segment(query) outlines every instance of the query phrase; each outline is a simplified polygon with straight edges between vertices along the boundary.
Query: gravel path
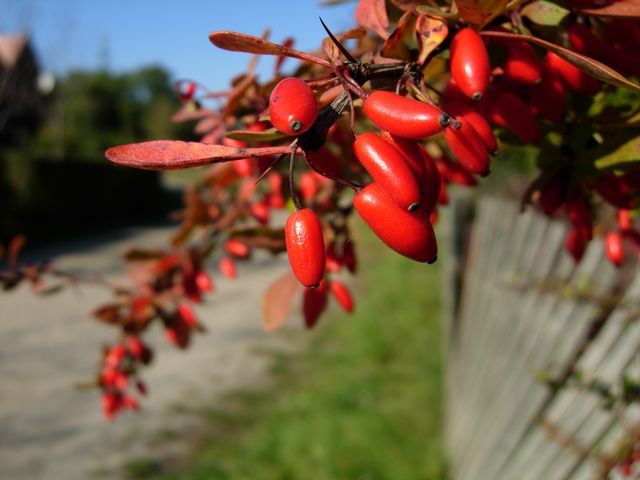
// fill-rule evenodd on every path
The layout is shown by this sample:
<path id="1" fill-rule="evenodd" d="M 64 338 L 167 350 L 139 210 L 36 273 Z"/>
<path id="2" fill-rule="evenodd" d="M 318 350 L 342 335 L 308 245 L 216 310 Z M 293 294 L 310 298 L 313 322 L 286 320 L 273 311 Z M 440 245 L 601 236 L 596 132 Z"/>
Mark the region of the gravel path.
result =
<path id="1" fill-rule="evenodd" d="M 269 357 L 259 351 L 295 348 L 290 334 L 298 330 L 299 321 L 291 319 L 293 326 L 281 333 L 265 333 L 260 328 L 261 296 L 265 286 L 287 268 L 285 257 L 259 257 L 239 267 L 239 280 L 229 281 L 216 276 L 216 291 L 206 305 L 197 309 L 200 319 L 208 329 L 208 334 L 196 336 L 190 349 L 185 352 L 178 351 L 164 341 L 160 329 L 156 329 L 147 337 L 156 350 L 156 361 L 142 373 L 151 395 L 142 401 L 143 410 L 139 413 L 124 412 L 112 423 L 105 422 L 101 415 L 97 389 L 79 390 L 74 386 L 93 377 L 101 344 L 115 340 L 115 330 L 93 320 L 89 314 L 92 308 L 109 297 L 101 289 L 85 286 L 44 298 L 35 297 L 27 287 L 11 293 L 0 293 L 0 478 L 21 479 L 73 480 L 121 478 L 120 467 L 128 460 L 162 452 L 168 455 L 179 454 L 189 444 L 183 440 L 203 423 L 197 414 L 179 413 L 212 405 L 226 393 L 260 383 L 270 363 Z M 119 253 L 128 244 L 163 246 L 169 231 L 165 226 L 123 230 L 93 241 L 80 241 L 43 249 L 34 256 L 54 256 L 60 268 L 115 275 L 120 271 Z"/>

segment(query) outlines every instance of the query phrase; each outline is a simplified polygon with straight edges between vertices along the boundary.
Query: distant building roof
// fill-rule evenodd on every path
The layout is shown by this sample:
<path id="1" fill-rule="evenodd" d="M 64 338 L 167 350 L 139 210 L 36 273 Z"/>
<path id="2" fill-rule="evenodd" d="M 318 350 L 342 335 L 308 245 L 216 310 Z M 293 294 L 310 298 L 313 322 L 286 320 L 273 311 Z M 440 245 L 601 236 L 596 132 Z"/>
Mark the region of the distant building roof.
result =
<path id="1" fill-rule="evenodd" d="M 5 36 L 0 36 L 0 65 L 8 70 L 13 68 L 19 59 L 25 48 L 28 44 L 28 36 L 25 34 L 15 34 L 17 35 Z"/>

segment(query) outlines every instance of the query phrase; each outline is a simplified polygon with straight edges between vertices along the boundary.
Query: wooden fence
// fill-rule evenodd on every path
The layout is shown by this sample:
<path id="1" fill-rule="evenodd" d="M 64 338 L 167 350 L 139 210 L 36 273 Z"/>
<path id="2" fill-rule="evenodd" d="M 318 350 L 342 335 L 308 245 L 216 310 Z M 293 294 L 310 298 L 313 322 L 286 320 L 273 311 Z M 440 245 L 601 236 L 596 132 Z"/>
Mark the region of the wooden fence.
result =
<path id="1" fill-rule="evenodd" d="M 455 252 L 447 266 L 445 290 L 448 294 L 448 362 L 446 414 L 446 430 L 453 480 L 532 480 L 622 478 L 621 462 L 632 453 L 640 434 L 640 396 L 637 383 L 640 379 L 640 281 L 635 260 L 618 270 L 606 260 L 602 239 L 592 241 L 582 261 L 577 266 L 563 248 L 567 227 L 562 221 L 551 220 L 532 209 L 520 214 L 516 202 L 484 197 L 476 202 L 457 200 L 451 205 L 451 234 Z M 640 472 L 640 465 L 632 465 L 632 472 Z"/>

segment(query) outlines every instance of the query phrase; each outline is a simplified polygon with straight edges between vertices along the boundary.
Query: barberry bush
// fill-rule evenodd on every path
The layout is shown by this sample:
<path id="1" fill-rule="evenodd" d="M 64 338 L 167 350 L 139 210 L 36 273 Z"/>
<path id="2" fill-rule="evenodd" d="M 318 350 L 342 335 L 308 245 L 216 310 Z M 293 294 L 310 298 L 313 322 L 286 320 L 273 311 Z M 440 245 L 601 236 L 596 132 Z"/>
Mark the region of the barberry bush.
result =
<path id="1" fill-rule="evenodd" d="M 248 260 L 256 250 L 288 254 L 292 271 L 273 281 L 264 294 L 263 325 L 269 331 L 284 325 L 296 296 L 301 294 L 304 323 L 311 329 L 332 300 L 350 313 L 356 305 L 347 286 L 335 276 L 340 271 L 357 272 L 357 251 L 348 222 L 354 211 L 389 249 L 418 262 L 434 263 L 438 255 L 435 225 L 451 184 L 474 188 L 512 150 L 527 146 L 534 152 L 537 174 L 523 194 L 522 208 L 539 208 L 545 215 L 566 218 L 570 225 L 565 249 L 578 261 L 595 233 L 605 237 L 607 258 L 618 267 L 638 253 L 640 234 L 634 227 L 640 189 L 640 3 L 635 1 L 459 0 L 359 0 L 355 10 L 356 27 L 344 32 L 333 32 L 323 24 L 322 50 L 312 53 L 297 51 L 291 38 L 279 43 L 241 33 L 217 30 L 208 37 L 216 48 L 252 54 L 247 71 L 234 78 L 227 91 L 213 92 L 193 80 L 181 80 L 174 86 L 183 106 L 174 116 L 175 121 L 193 121 L 201 142 L 157 140 L 108 148 L 106 158 L 118 164 L 141 169 L 162 170 L 208 166 L 200 181 L 186 190 L 180 224 L 166 250 L 132 249 L 125 258 L 137 267 L 130 287 L 115 289 L 113 302 L 96 308 L 93 316 L 119 330 L 120 339 L 105 350 L 96 383 L 103 390 L 104 412 L 108 419 L 123 408 L 138 409 L 133 391 L 146 391 L 138 371 L 151 360 L 151 348 L 143 342 L 144 333 L 154 322 L 163 325 L 167 340 L 179 348 L 188 348 L 193 335 L 203 329 L 192 307 L 214 291 L 214 274 L 205 270 L 205 261 L 215 258 L 221 275 L 236 278 L 236 263 Z M 272 78 L 259 79 L 254 68 L 266 55 L 275 58 Z M 1 279 L 7 284 L 31 276 L 15 267 Z M 279 208 L 290 213 L 285 225 L 276 225 L 270 218 Z M 281 73 L 287 57 L 299 61 L 291 74 Z"/>

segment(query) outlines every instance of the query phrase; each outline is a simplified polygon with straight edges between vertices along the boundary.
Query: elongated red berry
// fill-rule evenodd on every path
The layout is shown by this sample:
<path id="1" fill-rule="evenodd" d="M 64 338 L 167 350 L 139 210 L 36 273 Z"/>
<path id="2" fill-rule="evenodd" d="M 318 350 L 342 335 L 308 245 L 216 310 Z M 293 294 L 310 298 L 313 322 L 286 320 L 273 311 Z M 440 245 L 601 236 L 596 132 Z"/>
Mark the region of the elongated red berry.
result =
<path id="1" fill-rule="evenodd" d="M 455 35 L 451 44 L 450 57 L 450 62 L 451 74 L 460 90 L 467 96 L 475 100 L 479 100 L 485 93 L 489 84 L 490 76 L 490 66 L 489 57 L 483 41 L 479 34 L 471 28 L 464 28 Z"/>
<path id="2" fill-rule="evenodd" d="M 574 22 L 569 25 L 566 30 L 569 42 L 576 52 L 583 54 L 592 58 L 598 58 L 602 56 L 603 52 L 603 48 L 600 41 L 592 32 L 589 28 L 582 24 L 579 24 Z"/>
<path id="3" fill-rule="evenodd" d="M 271 121 L 275 128 L 284 133 L 290 135 L 300 135 L 309 129 L 316 120 L 318 112 L 318 103 L 315 95 L 311 89 L 303 80 L 294 77 L 282 79 L 274 88 L 270 96 L 269 107 Z"/>
<path id="4" fill-rule="evenodd" d="M 319 318 L 326 308 L 328 301 L 328 289 L 325 281 L 321 281 L 317 288 L 311 289 L 306 289 L 303 293 L 303 314 L 306 327 L 310 329 L 314 327 Z"/>
<path id="5" fill-rule="evenodd" d="M 222 274 L 227 278 L 235 278 L 237 275 L 236 267 L 234 261 L 229 257 L 225 256 L 220 259 L 219 264 L 219 269 Z"/>
<path id="6" fill-rule="evenodd" d="M 565 88 L 560 78 L 548 64 L 548 58 L 546 55 L 542 65 L 542 80 L 540 84 L 530 87 L 529 93 L 531 102 L 541 116 L 548 121 L 558 123 L 562 121 L 564 117 L 565 103 Z"/>
<path id="7" fill-rule="evenodd" d="M 568 231 L 565 243 L 565 248 L 568 253 L 572 256 L 573 260 L 577 263 L 581 260 L 587 246 L 588 240 L 583 237 L 574 227 Z"/>
<path id="8" fill-rule="evenodd" d="M 629 231 L 633 230 L 633 223 L 630 214 L 629 210 L 624 209 L 620 209 L 617 213 L 618 226 L 621 232 L 625 233 Z"/>
<path id="9" fill-rule="evenodd" d="M 252 216 L 260 223 L 264 225 L 268 223 L 270 215 L 269 214 L 269 207 L 266 202 L 255 202 L 250 205 L 249 209 Z"/>
<path id="10" fill-rule="evenodd" d="M 382 131 L 380 135 L 384 140 L 392 145 L 397 151 L 401 153 L 403 157 L 413 174 L 419 187 L 423 186 L 425 182 L 425 166 L 420 144 L 415 140 L 404 138 L 385 131 Z"/>
<path id="11" fill-rule="evenodd" d="M 481 139 L 489 153 L 493 154 L 497 153 L 498 147 L 497 142 L 493 130 L 484 116 L 475 110 L 468 100 L 455 99 L 445 104 L 445 109 L 449 114 L 461 117 L 471 125 Z"/>
<path id="12" fill-rule="evenodd" d="M 449 117 L 439 109 L 431 105 L 386 91 L 377 90 L 369 94 L 364 102 L 363 109 L 365 115 L 380 129 L 399 136 L 418 140 L 427 138 L 441 131 L 449 123 Z"/>
<path id="13" fill-rule="evenodd" d="M 448 145 L 460 164 L 470 172 L 484 176 L 489 173 L 489 156 L 485 146 L 478 134 L 467 120 L 460 116 L 455 118 L 460 122 L 461 126 L 459 130 L 452 127 L 448 128 L 445 132 L 445 139 Z"/>
<path id="14" fill-rule="evenodd" d="M 495 106 L 498 113 L 505 122 L 505 126 L 511 130 L 519 139 L 526 143 L 534 144 L 540 140 L 541 132 L 538 122 L 531 110 L 529 106 L 512 93 L 506 92 L 500 95 L 497 100 Z"/>
<path id="15" fill-rule="evenodd" d="M 477 185 L 477 180 L 464 168 L 460 164 L 441 159 L 439 159 L 436 164 L 442 178 L 443 183 L 453 183 L 462 186 L 472 187 Z"/>
<path id="16" fill-rule="evenodd" d="M 624 258 L 624 252 L 622 235 L 618 231 L 614 231 L 608 233 L 605 238 L 605 252 L 610 262 L 616 266 L 622 265 Z"/>
<path id="17" fill-rule="evenodd" d="M 566 202 L 565 207 L 570 220 L 573 225 L 575 230 L 579 233 L 581 237 L 588 241 L 592 238 L 593 227 L 591 213 L 587 199 L 582 195 L 575 195 Z"/>
<path id="18" fill-rule="evenodd" d="M 353 145 L 353 150 L 356 157 L 371 176 L 390 198 L 403 210 L 415 211 L 420 206 L 420 189 L 413 173 L 401 153 L 381 137 L 370 132 L 366 132 L 358 136 Z"/>
<path id="19" fill-rule="evenodd" d="M 225 248 L 228 253 L 234 257 L 244 259 L 248 258 L 250 254 L 250 249 L 248 245 L 238 240 L 234 239 L 228 239 L 225 244 Z"/>
<path id="20" fill-rule="evenodd" d="M 537 85 L 542 79 L 542 73 L 539 61 L 532 46 L 525 42 L 513 42 L 508 45 L 508 55 L 503 65 L 503 69 L 506 76 L 510 79 L 526 85 Z"/>
<path id="21" fill-rule="evenodd" d="M 385 244 L 398 253 L 419 262 L 434 262 L 437 257 L 437 243 L 433 229 L 429 222 L 425 220 L 419 212 L 411 213 L 397 206 L 376 183 L 370 183 L 354 195 L 354 208 L 360 216 L 371 229 Z"/>
<path id="22" fill-rule="evenodd" d="M 354 308 L 353 298 L 350 291 L 347 286 L 343 283 L 337 280 L 330 281 L 330 289 L 331 293 L 338 302 L 344 311 L 349 313 L 353 312 Z"/>
<path id="23" fill-rule="evenodd" d="M 420 148 L 425 167 L 425 183 L 422 202 L 422 207 L 428 214 L 434 211 L 440 195 L 442 179 L 438 168 L 436 164 L 424 147 L 420 146 Z"/>
<path id="24" fill-rule="evenodd" d="M 548 216 L 550 216 L 564 203 L 565 197 L 565 183 L 560 175 L 554 175 L 540 190 L 538 199 L 538 203 L 543 212 Z"/>
<path id="25" fill-rule="evenodd" d="M 315 213 L 310 208 L 304 208 L 290 215 L 286 221 L 285 230 L 285 238 L 287 251 L 292 270 L 300 282 L 307 287 L 316 287 L 324 277 L 326 261 L 326 253 L 321 223 Z"/>
<path id="26" fill-rule="evenodd" d="M 548 64 L 553 71 L 557 73 L 564 83 L 573 91 L 587 95 L 593 95 L 600 89 L 600 82 L 594 78 L 588 75 L 564 59 L 552 52 L 547 52 Z"/>
<path id="27" fill-rule="evenodd" d="M 594 188 L 602 198 L 612 205 L 620 209 L 634 209 L 637 205 L 637 201 L 633 198 L 632 193 L 628 185 L 624 182 L 623 177 L 619 177 L 613 174 L 603 174 L 594 181 Z"/>

